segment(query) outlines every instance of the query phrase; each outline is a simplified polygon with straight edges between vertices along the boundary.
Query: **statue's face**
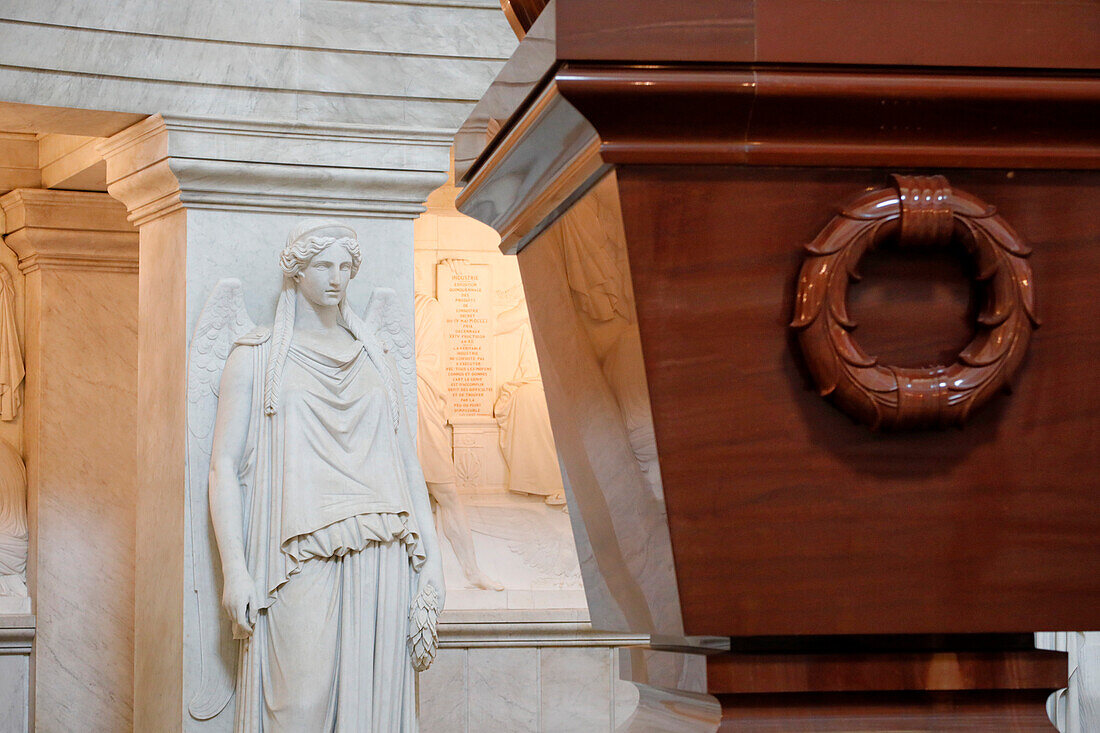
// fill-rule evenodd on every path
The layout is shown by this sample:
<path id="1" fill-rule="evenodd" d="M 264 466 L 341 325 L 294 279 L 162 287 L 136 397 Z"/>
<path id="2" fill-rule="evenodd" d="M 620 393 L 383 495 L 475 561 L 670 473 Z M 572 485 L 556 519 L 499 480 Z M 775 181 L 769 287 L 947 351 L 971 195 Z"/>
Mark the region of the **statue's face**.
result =
<path id="1" fill-rule="evenodd" d="M 342 302 L 351 276 L 352 263 L 351 256 L 345 248 L 338 244 L 333 244 L 320 252 L 304 267 L 297 277 L 299 291 L 308 301 L 318 306 L 337 306 Z"/>

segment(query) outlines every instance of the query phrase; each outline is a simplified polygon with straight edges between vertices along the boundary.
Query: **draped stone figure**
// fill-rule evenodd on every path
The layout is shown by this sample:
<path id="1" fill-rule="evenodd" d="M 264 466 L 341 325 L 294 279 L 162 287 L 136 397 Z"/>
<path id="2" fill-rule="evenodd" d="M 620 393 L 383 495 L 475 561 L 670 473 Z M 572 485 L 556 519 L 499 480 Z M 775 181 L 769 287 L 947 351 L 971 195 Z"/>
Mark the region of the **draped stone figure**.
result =
<path id="1" fill-rule="evenodd" d="M 550 230 L 560 244 L 571 294 L 577 314 L 618 404 L 636 460 L 654 497 L 663 497 L 663 490 L 657 460 L 657 451 L 643 362 L 640 358 L 640 335 L 634 313 L 634 306 L 617 190 L 612 178 L 608 177 L 562 215 L 559 226 Z"/>
<path id="2" fill-rule="evenodd" d="M 273 327 L 251 328 L 237 281 L 222 281 L 208 300 L 192 342 L 190 371 L 193 406 L 209 398 L 202 389 L 220 372 L 216 419 L 209 451 L 209 506 L 223 578 L 221 603 L 239 645 L 234 684 L 236 696 L 235 731 L 254 733 L 405 733 L 416 730 L 415 671 L 428 668 L 436 650 L 435 623 L 444 595 L 441 560 L 424 479 L 417 458 L 407 411 L 408 375 L 412 343 L 400 325 L 392 291 L 376 290 L 362 319 L 346 302 L 346 287 L 360 267 L 361 255 L 354 231 L 334 220 L 307 220 L 293 230 L 279 259 L 284 278 Z M 202 686 L 189 707 L 194 718 L 210 718 L 225 706 L 216 659 L 204 660 Z M 198 450 L 190 453 L 201 470 L 204 444 L 194 428 Z M 204 654 L 220 645 L 216 628 L 203 644 Z M 193 540 L 198 558 L 203 544 Z"/>
<path id="3" fill-rule="evenodd" d="M 477 563 L 471 530 L 457 488 L 451 441 L 447 428 L 449 398 L 445 380 L 446 349 L 442 308 L 436 298 L 418 292 L 415 296 L 414 313 L 415 350 L 417 369 L 417 442 L 418 456 L 425 475 L 429 493 L 438 505 L 443 531 L 451 545 L 466 577 L 474 587 L 491 590 L 503 590 L 503 585 L 483 573 Z"/>
<path id="4" fill-rule="evenodd" d="M 551 506 L 560 506 L 566 503 L 542 380 L 525 305 L 522 301 L 498 317 L 497 332 L 504 333 L 518 328 L 521 334 L 519 356 L 512 379 L 502 385 L 500 394 L 494 404 L 494 415 L 500 428 L 500 446 L 509 468 L 508 489 L 516 493 L 540 496 Z"/>
<path id="5" fill-rule="evenodd" d="M 25 466 L 18 452 L 7 443 L 0 441 L 0 614 L 7 613 L 29 614 L 31 610 L 26 583 L 26 568 L 28 548 L 28 532 L 26 498 L 27 484 Z"/>

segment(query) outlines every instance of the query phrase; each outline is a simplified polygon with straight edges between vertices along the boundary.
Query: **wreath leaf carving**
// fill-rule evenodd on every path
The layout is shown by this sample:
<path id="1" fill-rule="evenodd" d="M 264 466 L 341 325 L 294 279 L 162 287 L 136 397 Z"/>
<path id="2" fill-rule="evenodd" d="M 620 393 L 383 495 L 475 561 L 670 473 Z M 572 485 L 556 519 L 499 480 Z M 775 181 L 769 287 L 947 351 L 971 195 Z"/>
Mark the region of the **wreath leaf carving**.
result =
<path id="1" fill-rule="evenodd" d="M 791 328 L 797 329 L 800 347 L 819 391 L 847 413 L 875 429 L 909 429 L 963 424 L 971 412 L 1005 387 L 1022 362 L 1033 330 L 1040 325 L 1029 257 L 1032 251 L 990 205 L 964 192 L 951 189 L 943 177 L 894 177 L 894 187 L 869 191 L 850 203 L 805 248 L 806 256 L 801 269 Z M 978 333 L 950 365 L 918 369 L 885 365 L 862 349 L 852 334 L 857 325 L 847 314 L 847 284 L 859 280 L 858 265 L 864 254 L 889 236 L 897 236 L 901 246 L 944 246 L 957 237 L 974 260 L 978 281 L 986 284 L 986 299 L 977 318 Z"/>

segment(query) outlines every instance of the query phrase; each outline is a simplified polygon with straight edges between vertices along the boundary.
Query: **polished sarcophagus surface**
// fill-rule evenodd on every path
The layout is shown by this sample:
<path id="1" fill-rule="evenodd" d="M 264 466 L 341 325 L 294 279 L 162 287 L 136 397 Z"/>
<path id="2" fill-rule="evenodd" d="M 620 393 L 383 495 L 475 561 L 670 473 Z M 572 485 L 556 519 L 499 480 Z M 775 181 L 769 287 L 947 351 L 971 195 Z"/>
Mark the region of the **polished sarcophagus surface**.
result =
<path id="1" fill-rule="evenodd" d="M 720 695 L 730 720 L 765 719 L 757 711 L 801 706 L 820 712 L 834 703 L 805 695 L 895 694 L 893 720 L 950 708 L 959 720 L 990 714 L 1003 731 L 1050 728 L 1040 702 L 1066 679 L 1064 658 L 1030 648 L 1030 631 L 1100 628 L 1100 383 L 1092 372 L 1100 366 L 1100 266 L 1099 11 L 1077 3 L 838 3 L 801 0 L 691 4 L 558 0 L 546 8 L 455 142 L 456 164 L 466 183 L 459 208 L 498 229 L 506 250 L 518 252 L 557 442 L 566 474 L 594 623 L 656 634 L 656 650 L 691 647 L 668 637 L 729 637 L 730 652 L 710 656 L 705 683 L 683 662 L 678 687 Z M 651 649 L 633 659 L 656 671 L 668 658 Z M 841 728 L 782 726 L 776 730 L 874 730 L 850 719 Z M 955 730 L 926 716 L 921 730 Z"/>

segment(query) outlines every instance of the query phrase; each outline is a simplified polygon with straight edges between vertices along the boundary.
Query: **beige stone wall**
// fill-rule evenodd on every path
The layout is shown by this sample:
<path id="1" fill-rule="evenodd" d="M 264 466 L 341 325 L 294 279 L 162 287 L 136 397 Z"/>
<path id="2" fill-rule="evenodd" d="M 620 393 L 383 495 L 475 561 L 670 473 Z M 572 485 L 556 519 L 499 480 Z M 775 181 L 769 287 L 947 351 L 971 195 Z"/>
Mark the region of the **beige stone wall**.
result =
<path id="1" fill-rule="evenodd" d="M 25 301 L 26 386 L 22 420 L 24 456 L 27 465 L 30 538 L 28 581 L 36 620 L 34 662 L 36 729 L 44 731 L 118 731 L 132 727 L 134 583 L 135 469 L 138 295 L 137 288 L 137 233 L 126 219 L 125 207 L 104 193 L 18 189 L 0 198 L 7 224 L 5 242 L 18 263 L 17 276 Z"/>

